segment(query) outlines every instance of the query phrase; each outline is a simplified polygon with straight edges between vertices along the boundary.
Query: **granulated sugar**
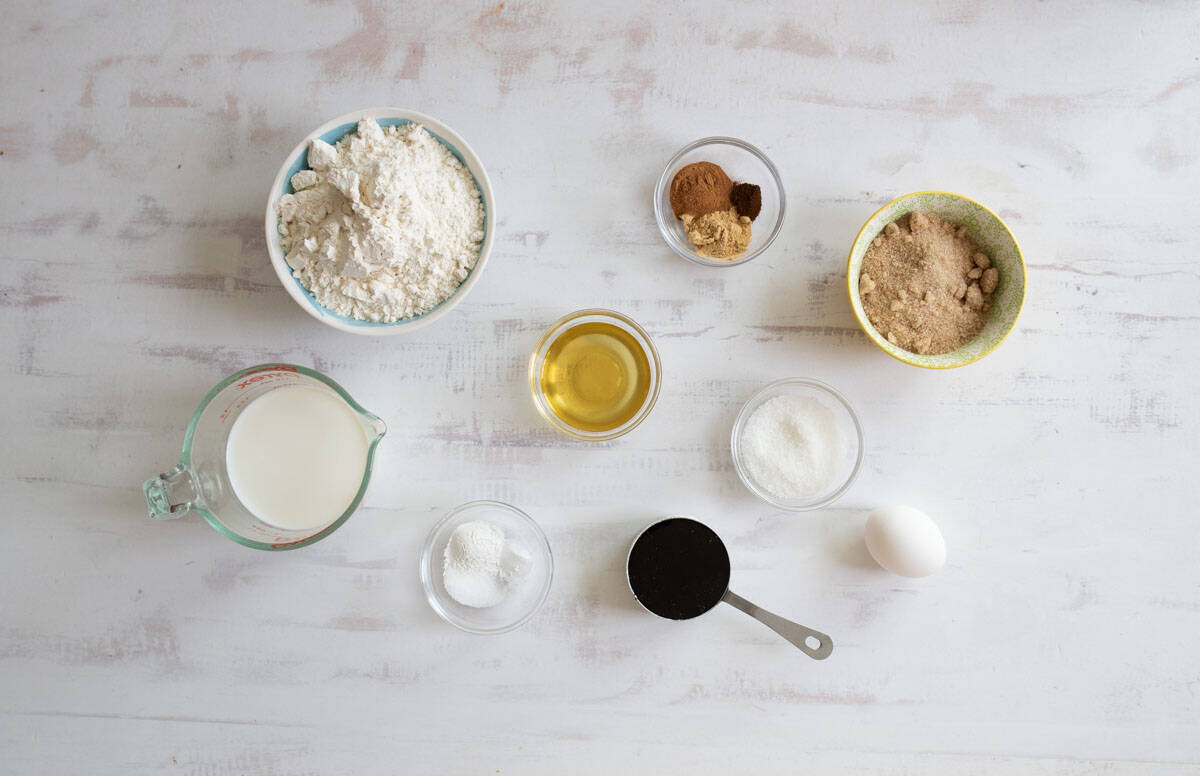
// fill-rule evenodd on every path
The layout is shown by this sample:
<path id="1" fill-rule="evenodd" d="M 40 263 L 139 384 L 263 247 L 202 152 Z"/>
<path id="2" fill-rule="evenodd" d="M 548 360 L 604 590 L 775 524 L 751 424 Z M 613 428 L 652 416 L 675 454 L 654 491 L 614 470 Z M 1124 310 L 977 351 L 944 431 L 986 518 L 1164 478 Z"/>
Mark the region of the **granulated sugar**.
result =
<path id="1" fill-rule="evenodd" d="M 781 395 L 766 401 L 751 414 L 740 436 L 741 458 L 748 473 L 755 483 L 777 498 L 791 500 L 807 499 L 819 495 L 831 485 L 846 454 L 846 441 L 842 435 L 833 411 L 811 396 Z"/>

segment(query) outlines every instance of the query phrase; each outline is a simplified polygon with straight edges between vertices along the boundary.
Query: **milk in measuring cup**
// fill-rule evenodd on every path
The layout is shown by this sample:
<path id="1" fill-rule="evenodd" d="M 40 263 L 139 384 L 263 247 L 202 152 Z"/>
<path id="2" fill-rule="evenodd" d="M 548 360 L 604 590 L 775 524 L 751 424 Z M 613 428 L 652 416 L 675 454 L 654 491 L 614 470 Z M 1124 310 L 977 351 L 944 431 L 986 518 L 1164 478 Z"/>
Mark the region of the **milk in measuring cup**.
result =
<path id="1" fill-rule="evenodd" d="M 247 405 L 231 428 L 226 449 L 226 464 L 233 491 L 246 508 L 264 522 L 287 530 L 317 530 L 333 522 L 349 508 L 363 480 L 370 441 L 357 415 L 340 397 L 315 387 L 299 385 L 279 388 L 264 394 Z"/>

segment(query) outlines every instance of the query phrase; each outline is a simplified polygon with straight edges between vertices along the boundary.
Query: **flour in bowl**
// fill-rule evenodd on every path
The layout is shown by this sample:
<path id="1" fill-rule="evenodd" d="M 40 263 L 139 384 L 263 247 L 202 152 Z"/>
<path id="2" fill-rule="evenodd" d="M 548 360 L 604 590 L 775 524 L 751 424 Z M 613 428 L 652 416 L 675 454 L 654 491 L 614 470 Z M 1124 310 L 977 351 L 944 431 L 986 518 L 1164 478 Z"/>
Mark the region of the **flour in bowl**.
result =
<path id="1" fill-rule="evenodd" d="M 333 146 L 317 138 L 311 142 L 307 157 L 310 169 L 297 172 L 291 180 L 295 193 L 282 196 L 278 202 L 279 230 L 287 262 L 294 274 L 322 306 L 338 314 L 373 322 L 391 322 L 424 314 L 452 295 L 476 264 L 484 234 L 484 211 L 479 191 L 468 169 L 423 127 L 415 123 L 383 128 L 373 118 L 361 119 L 356 130 Z"/>

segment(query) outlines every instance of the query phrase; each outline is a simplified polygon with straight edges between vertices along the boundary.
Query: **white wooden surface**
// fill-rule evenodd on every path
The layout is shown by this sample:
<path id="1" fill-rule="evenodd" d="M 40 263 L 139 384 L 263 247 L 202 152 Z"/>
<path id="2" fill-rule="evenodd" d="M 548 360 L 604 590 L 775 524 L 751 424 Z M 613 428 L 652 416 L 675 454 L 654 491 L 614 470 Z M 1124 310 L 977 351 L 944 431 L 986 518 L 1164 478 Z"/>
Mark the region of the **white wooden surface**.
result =
<path id="1" fill-rule="evenodd" d="M 1200 526 L 1196 519 L 1200 377 L 1196 204 L 1200 162 L 1200 13 L 1196 3 L 742 3 L 446 4 L 7 2 L 0 32 L 0 348 L 3 396 L 0 670 L 0 770 L 11 773 L 862 773 L 1179 774 L 1200 772 Z M 262 204 L 281 158 L 313 125 L 352 109 L 381 103 L 429 111 L 465 135 L 488 166 L 501 208 L 497 249 L 481 283 L 449 320 L 404 339 L 357 339 L 322 327 L 288 299 L 269 268 L 262 232 Z M 187 417 L 209 386 L 237 368 L 276 358 L 315 366 L 338 380 L 391 426 L 364 509 L 331 539 L 297 553 L 257 553 L 230 543 L 197 519 L 156 524 L 145 518 L 139 483 L 175 462 Z M 1018 331 L 995 353 L 967 369 L 935 374 L 889 360 L 857 330 L 842 288 L 845 254 L 861 222 L 890 197 L 923 187 L 963 191 L 999 211 L 1024 245 L 1030 290 Z M 424 602 L 414 565 L 427 528 L 453 505 L 487 496 L 527 509 L 550 533 L 559 570 L 548 605 L 525 629 L 502 637 L 470 637 L 439 621 Z M 525 356 L 546 323 L 580 306 L 609 306 L 634 316 L 655 335 L 665 366 L 664 393 L 648 422 L 620 442 L 586 447 L 556 435 L 536 417 L 524 385 Z M 837 507 L 806 515 L 781 514 L 754 500 L 735 478 L 726 439 L 737 406 L 762 383 L 785 376 L 814 376 L 841 388 L 861 413 L 870 444 L 864 474 Z M 652 183 L 675 148 L 707 134 L 735 134 L 759 145 L 778 163 L 789 191 L 788 222 L 770 254 L 734 270 L 696 268 L 671 255 L 658 236 L 648 201 Z M 627 542 L 646 521 L 670 513 L 696 514 L 727 537 L 739 593 L 834 636 L 834 657 L 816 664 L 728 606 L 687 624 L 659 621 L 635 608 L 621 571 Z M 951 549 L 948 568 L 928 580 L 902 581 L 872 566 L 859 539 L 866 509 L 894 500 L 920 506 L 939 519 Z"/>

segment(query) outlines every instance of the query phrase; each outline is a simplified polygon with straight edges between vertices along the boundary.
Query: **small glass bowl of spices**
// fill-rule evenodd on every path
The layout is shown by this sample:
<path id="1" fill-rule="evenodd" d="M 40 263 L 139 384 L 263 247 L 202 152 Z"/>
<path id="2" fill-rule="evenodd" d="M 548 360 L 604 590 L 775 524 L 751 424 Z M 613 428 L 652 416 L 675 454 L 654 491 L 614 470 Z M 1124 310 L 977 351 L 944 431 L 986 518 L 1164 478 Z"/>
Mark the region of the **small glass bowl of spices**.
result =
<path id="1" fill-rule="evenodd" d="M 763 500 L 781 509 L 793 511 L 811 510 L 831 504 L 849 489 L 861 469 L 865 449 L 862 427 L 856 414 L 846 399 L 829 385 L 813 379 L 792 378 L 771 383 L 752 396 L 738 413 L 732 429 L 731 450 L 734 466 L 741 480 L 750 491 Z"/>
<path id="2" fill-rule="evenodd" d="M 516 507 L 501 502 L 484 500 L 466 503 L 454 509 L 433 526 L 425 542 L 420 559 L 420 575 L 428 602 L 435 612 L 450 624 L 468 632 L 487 635 L 508 632 L 524 624 L 537 612 L 548 596 L 553 576 L 553 560 L 549 544 L 543 531 L 531 517 Z"/>
<path id="3" fill-rule="evenodd" d="M 775 167 L 762 151 L 742 140 L 729 137 L 709 137 L 691 143 L 672 156 L 656 185 L 653 204 L 659 229 L 669 247 L 684 259 L 706 266 L 727 267 L 747 263 L 768 249 L 781 230 L 785 214 L 785 196 L 782 181 Z"/>
<path id="4" fill-rule="evenodd" d="M 653 408 L 659 392 L 661 365 L 657 351 L 648 334 L 633 320 L 617 312 L 600 309 L 585 309 L 567 315 L 550 326 L 540 340 L 531 357 L 529 369 L 530 390 L 537 410 L 555 428 L 574 438 L 587 441 L 604 441 L 623 436 L 641 423 Z"/>

